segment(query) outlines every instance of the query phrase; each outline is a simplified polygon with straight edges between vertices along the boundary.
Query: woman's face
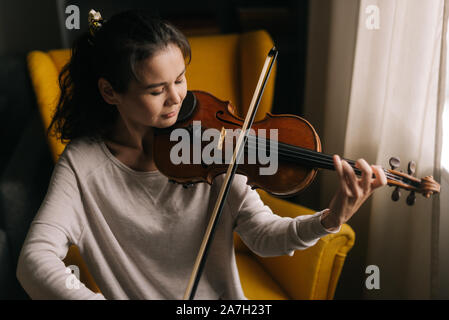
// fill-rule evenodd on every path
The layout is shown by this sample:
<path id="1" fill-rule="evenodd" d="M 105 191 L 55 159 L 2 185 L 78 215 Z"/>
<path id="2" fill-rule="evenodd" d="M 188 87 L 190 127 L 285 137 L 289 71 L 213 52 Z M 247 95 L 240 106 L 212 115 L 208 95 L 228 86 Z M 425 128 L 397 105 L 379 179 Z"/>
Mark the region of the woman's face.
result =
<path id="1" fill-rule="evenodd" d="M 170 43 L 166 48 L 162 49 L 149 58 L 140 62 L 136 67 L 140 82 L 132 80 L 126 93 L 117 95 L 119 101 L 116 105 L 122 117 L 135 125 L 139 126 L 163 128 L 171 126 L 176 122 L 181 105 L 187 93 L 187 85 L 185 75 L 185 61 L 182 53 L 178 46 Z"/>

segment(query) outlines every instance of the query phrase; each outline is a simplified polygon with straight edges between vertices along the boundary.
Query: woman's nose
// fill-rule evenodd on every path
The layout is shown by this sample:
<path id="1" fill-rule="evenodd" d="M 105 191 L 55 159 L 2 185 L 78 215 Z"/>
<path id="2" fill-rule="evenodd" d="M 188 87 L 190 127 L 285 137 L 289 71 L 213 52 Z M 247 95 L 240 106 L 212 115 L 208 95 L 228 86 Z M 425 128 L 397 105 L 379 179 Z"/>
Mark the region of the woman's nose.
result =
<path id="1" fill-rule="evenodd" d="M 166 105 L 171 106 L 169 105 L 179 104 L 181 101 L 181 96 L 174 86 L 170 86 L 168 90 L 168 94 L 166 102 Z"/>

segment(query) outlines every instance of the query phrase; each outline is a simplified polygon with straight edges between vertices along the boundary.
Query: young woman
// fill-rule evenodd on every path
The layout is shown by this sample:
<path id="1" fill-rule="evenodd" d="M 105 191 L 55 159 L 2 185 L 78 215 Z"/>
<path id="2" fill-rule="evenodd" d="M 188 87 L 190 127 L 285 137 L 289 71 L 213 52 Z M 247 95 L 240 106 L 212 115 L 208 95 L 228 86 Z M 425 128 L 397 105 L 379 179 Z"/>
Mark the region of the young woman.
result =
<path id="1" fill-rule="evenodd" d="M 223 178 L 219 175 L 211 186 L 203 182 L 187 189 L 172 183 L 156 169 L 152 155 L 153 128 L 164 128 L 174 124 L 187 90 L 185 71 L 190 58 L 190 47 L 185 37 L 168 23 L 129 11 L 116 15 L 101 25 L 96 24 L 74 44 L 71 59 L 60 75 L 61 96 L 51 125 L 62 141 L 70 141 L 56 164 L 46 196 L 31 226 L 20 255 L 16 276 L 32 299 L 181 299 L 187 286 L 197 253 Z M 364 174 L 358 179 L 349 164 L 334 155 L 334 163 L 341 184 L 328 208 L 313 215 L 291 218 L 279 217 L 263 204 L 257 192 L 246 185 L 246 176 L 236 175 L 224 208 L 195 298 L 200 299 L 245 299 L 240 283 L 233 248 L 233 231 L 237 232 L 252 250 L 262 256 L 285 255 L 312 246 L 324 235 L 335 232 L 351 217 L 376 188 L 386 184 L 386 178 L 380 167 L 368 165 L 362 158 L 356 163 Z M 71 244 L 77 245 L 102 294 L 95 294 L 85 286 L 75 289 L 66 286 L 67 272 L 62 260 Z"/>

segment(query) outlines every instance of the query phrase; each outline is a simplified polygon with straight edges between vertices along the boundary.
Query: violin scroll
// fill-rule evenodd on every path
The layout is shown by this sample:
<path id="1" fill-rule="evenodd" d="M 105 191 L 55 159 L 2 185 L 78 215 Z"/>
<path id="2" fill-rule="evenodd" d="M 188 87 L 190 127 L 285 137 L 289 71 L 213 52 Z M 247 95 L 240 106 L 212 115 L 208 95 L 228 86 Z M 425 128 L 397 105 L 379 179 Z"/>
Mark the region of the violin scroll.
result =
<path id="1" fill-rule="evenodd" d="M 440 192 L 440 185 L 434 180 L 433 176 L 427 176 L 421 179 L 422 187 L 420 193 L 422 193 L 426 198 L 430 198 L 431 195 L 436 194 Z"/>
<path id="2" fill-rule="evenodd" d="M 400 189 L 410 190 L 410 193 L 405 202 L 409 205 L 413 205 L 416 200 L 416 193 L 420 193 L 427 198 L 440 192 L 440 186 L 431 175 L 420 179 L 415 177 L 416 167 L 416 162 L 412 161 L 409 162 L 407 168 L 407 174 L 401 171 L 395 170 L 399 167 L 400 161 L 398 157 L 393 157 L 388 161 L 392 169 L 390 170 L 386 170 L 387 178 L 387 182 L 389 186 L 395 186 L 395 189 L 392 194 L 392 201 L 398 201 L 400 197 Z"/>

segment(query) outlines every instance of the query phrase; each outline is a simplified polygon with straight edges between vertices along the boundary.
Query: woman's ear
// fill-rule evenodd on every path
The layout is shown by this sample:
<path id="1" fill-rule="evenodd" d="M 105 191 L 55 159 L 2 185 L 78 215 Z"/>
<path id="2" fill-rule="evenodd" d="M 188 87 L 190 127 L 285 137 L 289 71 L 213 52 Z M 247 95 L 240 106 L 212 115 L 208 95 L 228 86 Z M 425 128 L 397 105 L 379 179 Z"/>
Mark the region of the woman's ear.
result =
<path id="1" fill-rule="evenodd" d="M 117 105 L 120 103 L 120 99 L 119 95 L 115 92 L 111 85 L 107 80 L 103 78 L 99 78 L 98 83 L 98 88 L 100 93 L 105 101 L 109 104 L 113 105 Z"/>

